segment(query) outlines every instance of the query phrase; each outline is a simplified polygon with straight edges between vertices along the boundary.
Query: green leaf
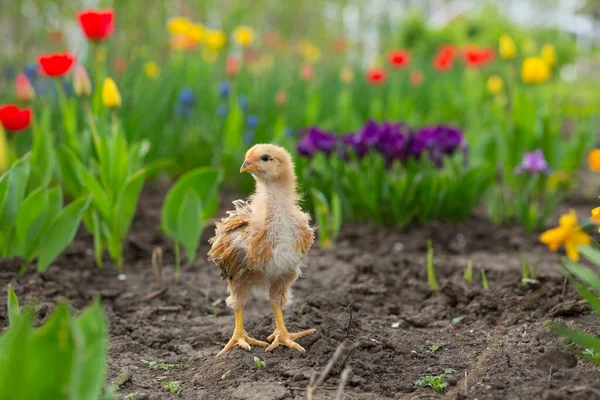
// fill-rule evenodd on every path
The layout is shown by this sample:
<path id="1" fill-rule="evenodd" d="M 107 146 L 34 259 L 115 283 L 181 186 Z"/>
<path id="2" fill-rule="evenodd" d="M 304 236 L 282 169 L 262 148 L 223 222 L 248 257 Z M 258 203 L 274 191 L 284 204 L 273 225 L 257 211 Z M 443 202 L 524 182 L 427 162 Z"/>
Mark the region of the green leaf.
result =
<path id="1" fill-rule="evenodd" d="M 140 170 L 129 178 L 120 192 L 115 206 L 114 219 L 112 222 L 113 232 L 117 234 L 120 239 L 124 237 L 128 231 L 132 220 L 134 216 L 140 193 L 143 186 L 146 174 L 146 170 Z"/>
<path id="2" fill-rule="evenodd" d="M 600 252 L 598 249 L 593 246 L 580 246 L 582 247 L 578 247 L 578 249 L 585 258 L 592 263 L 599 267 L 600 267 Z"/>
<path id="3" fill-rule="evenodd" d="M 0 221 L 2 221 L 0 229 L 7 243 L 10 237 L 21 205 L 25 196 L 25 192 L 30 173 L 30 169 L 29 156 L 27 155 L 16 162 L 7 173 L 8 177 L 7 190 L 3 207 L 0 214 Z"/>
<path id="4" fill-rule="evenodd" d="M 31 351 L 28 347 L 28 341 L 30 337 L 31 327 L 31 320 L 33 316 L 33 310 L 29 309 L 12 319 L 9 330 L 0 337 L 0 399 L 32 399 L 29 392 L 34 385 L 28 383 L 27 374 L 27 370 L 29 366 L 29 358 Z M 42 398 L 50 398 L 48 397 L 39 397 Z"/>
<path id="5" fill-rule="evenodd" d="M 79 400 L 97 400 L 103 387 L 106 373 L 106 361 L 108 341 L 108 332 L 106 319 L 99 301 L 95 300 L 93 304 L 80 314 L 76 320 L 76 324 L 83 338 L 83 346 L 77 351 L 77 360 L 80 379 L 78 383 L 79 387 L 74 391 L 77 395 L 75 398 Z"/>
<path id="6" fill-rule="evenodd" d="M 48 214 L 49 198 L 49 191 L 44 189 L 38 189 L 30 194 L 23 203 L 19 211 L 16 222 L 16 231 L 20 249 L 21 249 L 20 255 L 26 258 L 26 255 L 35 252 L 34 246 L 37 238 L 45 223 Z"/>
<path id="7" fill-rule="evenodd" d="M 77 173 L 83 185 L 93 197 L 93 205 L 106 220 L 110 221 L 112 216 L 111 208 L 111 204 L 106 192 L 100 183 L 87 169 L 82 163 L 79 163 Z"/>
<path id="8" fill-rule="evenodd" d="M 59 186 L 48 191 L 48 198 L 47 215 L 44 224 L 35 239 L 31 244 L 30 249 L 25 251 L 25 257 L 30 263 L 36 254 L 37 255 L 41 241 L 46 235 L 46 234 L 58 216 L 58 215 L 62 208 L 63 204 L 62 192 Z"/>
<path id="9" fill-rule="evenodd" d="M 600 277 L 586 267 L 580 264 L 574 262 L 570 260 L 566 259 L 564 262 L 566 268 L 575 276 L 584 283 L 589 286 L 595 290 L 597 294 L 600 294 Z"/>
<path id="10" fill-rule="evenodd" d="M 591 348 L 596 352 L 600 352 L 600 337 L 591 335 L 584 332 L 573 329 L 561 324 L 551 325 L 551 329 L 556 333 L 568 338 L 574 342 L 586 348 Z"/>
<path id="11" fill-rule="evenodd" d="M 222 180 L 222 172 L 218 169 L 202 167 L 191 171 L 183 175 L 173 186 L 168 193 L 163 204 L 162 213 L 162 227 L 166 234 L 173 239 L 178 239 L 178 223 L 179 211 L 183 203 L 184 197 L 188 190 L 192 190 L 199 196 L 202 206 L 202 219 L 210 218 L 214 213 L 218 207 L 218 188 Z"/>
<path id="12" fill-rule="evenodd" d="M 45 237 L 42 241 L 40 247 L 40 254 L 38 262 L 38 271 L 42 272 L 46 270 L 54 260 L 67 246 L 73 240 L 84 213 L 93 198 L 90 197 L 79 199 L 73 202 L 60 213 Z"/>
<path id="13" fill-rule="evenodd" d="M 61 302 L 57 306 L 47 322 L 30 337 L 27 358 L 28 364 L 27 373 L 27 381 L 30 392 L 27 398 L 34 399 L 66 399 L 73 398 L 72 375 L 75 369 L 76 347 L 79 343 L 72 325 L 73 321 L 69 311 L 69 305 L 65 302 Z"/>
<path id="14" fill-rule="evenodd" d="M 178 216 L 178 239 L 183 245 L 186 252 L 187 259 L 191 261 L 195 259 L 198 245 L 203 228 L 202 218 L 201 220 L 202 206 L 201 201 L 198 195 L 193 190 L 189 190 L 185 195 Z"/>
<path id="15" fill-rule="evenodd" d="M 16 295 L 13 289 L 11 283 L 8 286 L 8 295 L 7 304 L 9 319 L 9 325 L 12 326 L 19 317 L 20 315 L 19 303 Z"/>

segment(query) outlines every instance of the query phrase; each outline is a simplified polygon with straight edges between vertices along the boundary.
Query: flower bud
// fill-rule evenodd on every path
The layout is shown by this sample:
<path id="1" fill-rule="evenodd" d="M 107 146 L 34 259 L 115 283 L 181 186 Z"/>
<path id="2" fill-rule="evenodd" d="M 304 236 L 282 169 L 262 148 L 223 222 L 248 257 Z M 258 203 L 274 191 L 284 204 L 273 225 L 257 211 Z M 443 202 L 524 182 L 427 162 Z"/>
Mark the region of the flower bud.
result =
<path id="1" fill-rule="evenodd" d="M 102 99 L 104 106 L 108 108 L 113 109 L 120 107 L 121 103 L 121 97 L 118 89 L 115 82 L 112 78 L 105 78 L 102 89 Z"/>
<path id="2" fill-rule="evenodd" d="M 88 74 L 85 69 L 82 65 L 77 65 L 74 72 L 74 90 L 77 96 L 82 97 L 88 97 L 91 93 L 91 82 Z"/>

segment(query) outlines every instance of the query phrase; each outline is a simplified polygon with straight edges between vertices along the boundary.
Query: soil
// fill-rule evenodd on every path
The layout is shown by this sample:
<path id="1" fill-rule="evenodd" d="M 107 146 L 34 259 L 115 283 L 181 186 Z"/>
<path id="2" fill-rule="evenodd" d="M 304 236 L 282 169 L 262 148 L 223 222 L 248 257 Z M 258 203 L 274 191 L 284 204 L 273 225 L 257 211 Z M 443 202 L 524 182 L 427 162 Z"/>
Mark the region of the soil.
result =
<path id="1" fill-rule="evenodd" d="M 284 312 L 289 331 L 317 328 L 317 334 L 298 340 L 307 351 L 305 355 L 282 347 L 269 354 L 257 346 L 248 352 L 237 348 L 221 357 L 214 358 L 233 333 L 233 311 L 225 306 L 226 284 L 219 279 L 219 269 L 205 260 L 212 226 L 205 231 L 198 259 L 182 269 L 182 284 L 174 285 L 172 244 L 157 230 L 164 189 L 156 184 L 145 191 L 126 246 L 126 280 L 117 280 L 118 272 L 108 263 L 102 269 L 94 266 L 91 236 L 84 231 L 44 275 L 31 271 L 19 278 L 18 263 L 6 260 L 0 264 L 0 286 L 5 287 L 11 281 L 22 303 L 35 302 L 40 323 L 60 298 L 66 297 L 77 311 L 86 307 L 96 295 L 101 297 L 109 322 L 110 335 L 108 381 L 131 374 L 118 390 L 120 399 L 131 393 L 134 399 L 303 399 L 312 374 L 320 374 L 342 341 L 347 343 L 324 383 L 314 392 L 314 399 L 334 399 L 343 368 L 350 367 L 343 399 L 421 399 L 437 397 L 432 389 L 416 386 L 417 379 L 453 368 L 443 395 L 454 399 L 600 399 L 600 369 L 577 355 L 583 351 L 552 334 L 547 322 L 560 321 L 600 334 L 600 323 L 570 285 L 566 285 L 557 268 L 561 257 L 537 242 L 537 235 L 514 228 L 492 226 L 482 215 L 460 224 L 436 223 L 403 231 L 362 225 L 345 226 L 336 249 L 326 250 L 314 246 L 303 278 L 294 285 L 295 300 Z M 245 326 L 250 335 L 263 340 L 275 329 L 266 294 L 259 291 L 246 307 Z M 439 291 L 431 291 L 426 276 L 427 239 L 432 239 Z M 151 252 L 158 247 L 163 248 L 165 265 L 161 284 L 157 284 L 151 267 Z M 535 269 L 539 283 L 521 284 L 521 265 L 523 253 Z M 180 394 L 172 394 L 160 385 L 162 381 L 175 381 L 183 388 Z M 473 263 L 475 283 L 467 283 L 462 275 L 469 260 Z M 0 296 L 0 329 L 8 325 L 4 296 Z M 480 269 L 485 268 L 490 290 L 482 289 Z M 594 203 L 573 204 L 585 216 Z M 258 357 L 266 363 L 266 368 L 258 371 L 253 358 Z M 163 362 L 160 366 L 148 367 L 141 360 Z M 230 198 L 223 202 L 223 212 L 230 207 Z"/>

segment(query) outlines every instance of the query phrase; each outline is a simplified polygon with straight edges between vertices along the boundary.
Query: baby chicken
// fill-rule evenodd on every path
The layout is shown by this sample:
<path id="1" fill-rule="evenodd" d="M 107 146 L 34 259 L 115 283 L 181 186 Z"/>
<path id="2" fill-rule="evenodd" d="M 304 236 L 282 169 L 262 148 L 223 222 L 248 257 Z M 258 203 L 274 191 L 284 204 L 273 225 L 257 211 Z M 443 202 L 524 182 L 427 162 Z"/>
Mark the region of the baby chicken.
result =
<path id="1" fill-rule="evenodd" d="M 239 172 L 250 172 L 256 181 L 256 191 L 247 202 L 240 200 L 234 202 L 235 210 L 228 212 L 228 216 L 217 223 L 215 236 L 209 242 L 213 245 L 207 256 L 221 269 L 221 279 L 227 279 L 229 296 L 227 302 L 235 311 L 235 329 L 231 339 L 217 357 L 237 346 L 250 350 L 250 345 L 266 346 L 268 352 L 283 345 L 301 352 L 306 350 L 294 341 L 317 331 L 313 329 L 297 333 L 289 333 L 284 323 L 282 309 L 290 298 L 290 288 L 299 276 L 314 238 L 314 233 L 309 224 L 310 217 L 299 208 L 295 173 L 291 156 L 284 148 L 269 144 L 257 144 L 248 151 Z M 243 329 L 243 311 L 247 297 L 253 286 L 268 286 L 271 306 L 275 314 L 276 330 L 267 339 L 271 344 L 254 339 Z"/>

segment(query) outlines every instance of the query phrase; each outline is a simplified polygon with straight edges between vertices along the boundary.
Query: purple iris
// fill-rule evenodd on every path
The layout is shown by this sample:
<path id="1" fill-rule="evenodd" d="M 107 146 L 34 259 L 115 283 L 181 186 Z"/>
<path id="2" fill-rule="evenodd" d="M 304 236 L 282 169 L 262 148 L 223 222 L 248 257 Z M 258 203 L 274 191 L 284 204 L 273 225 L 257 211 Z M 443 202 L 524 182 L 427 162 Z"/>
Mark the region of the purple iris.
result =
<path id="1" fill-rule="evenodd" d="M 522 163 L 514 170 L 514 174 L 520 174 L 526 172 L 533 174 L 541 173 L 543 174 L 547 174 L 551 171 L 546 161 L 542 150 L 538 148 L 534 151 L 525 153 Z"/>
<path id="2" fill-rule="evenodd" d="M 346 149 L 350 149 L 356 154 L 358 158 L 363 158 L 369 151 L 370 147 L 367 142 L 362 140 L 360 133 L 356 134 L 351 133 L 341 137 L 342 149 L 343 158 L 346 158 L 347 154 Z"/>
<path id="3" fill-rule="evenodd" d="M 386 160 L 391 161 L 395 159 L 404 159 L 406 155 L 407 136 L 404 134 L 403 129 L 404 125 L 400 123 L 395 124 L 388 122 L 384 122 L 379 127 L 379 136 L 375 147 L 379 153 L 385 156 Z"/>
<path id="4" fill-rule="evenodd" d="M 335 135 L 331 133 L 322 131 L 314 126 L 307 131 L 301 132 L 301 139 L 298 143 L 297 148 L 299 153 L 308 157 L 312 157 L 316 151 L 320 151 L 329 156 L 333 151 L 337 145 L 337 139 Z"/>

